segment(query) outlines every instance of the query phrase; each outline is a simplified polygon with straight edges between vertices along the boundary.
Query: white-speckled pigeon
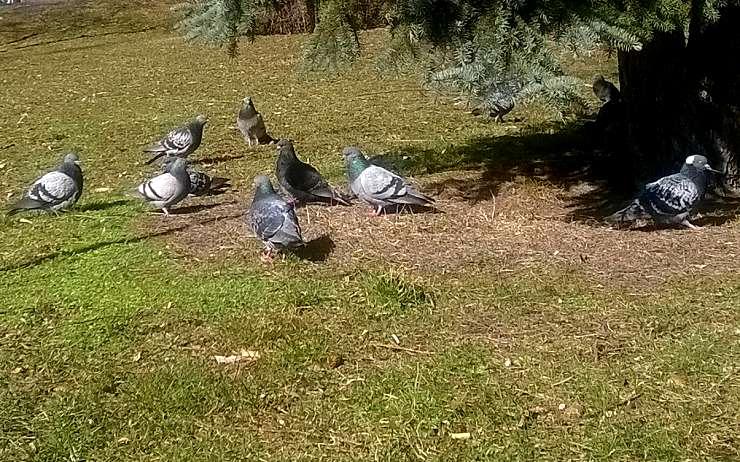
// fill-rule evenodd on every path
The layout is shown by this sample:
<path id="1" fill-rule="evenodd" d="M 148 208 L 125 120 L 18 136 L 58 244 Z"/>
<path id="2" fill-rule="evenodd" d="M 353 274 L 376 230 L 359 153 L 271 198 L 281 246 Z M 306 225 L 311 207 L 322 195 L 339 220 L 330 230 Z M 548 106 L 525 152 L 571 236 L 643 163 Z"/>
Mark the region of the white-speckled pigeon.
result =
<path id="1" fill-rule="evenodd" d="M 275 141 L 267 132 L 265 124 L 262 115 L 256 109 L 251 97 L 246 97 L 243 101 L 243 105 L 238 114 L 237 119 L 237 126 L 250 148 L 254 142 L 255 145 L 264 144 L 269 144 Z"/>
<path id="2" fill-rule="evenodd" d="M 350 205 L 342 195 L 331 187 L 314 167 L 298 159 L 292 142 L 287 139 L 281 139 L 277 144 L 278 155 L 276 165 L 276 175 L 280 184 L 285 190 L 289 194 L 300 203 L 313 203 L 320 202 L 332 204 L 337 203 L 344 205 Z"/>
<path id="3" fill-rule="evenodd" d="M 193 169 L 186 161 L 186 169 L 189 175 L 190 181 L 190 194 L 194 196 L 202 196 L 212 194 L 221 193 L 226 188 L 230 188 L 230 179 L 219 177 L 213 177 L 204 172 Z M 166 157 L 162 164 L 162 172 L 168 172 L 172 165 L 176 157 Z"/>
<path id="4" fill-rule="evenodd" d="M 352 191 L 359 199 L 373 206 L 375 215 L 379 215 L 385 206 L 398 205 L 409 205 L 432 206 L 434 199 L 417 191 L 401 177 L 381 167 L 371 164 L 360 150 L 355 147 L 348 147 L 343 150 L 343 155 L 345 159 L 349 184 Z"/>
<path id="5" fill-rule="evenodd" d="M 182 158 L 177 158 L 171 164 L 168 171 L 149 180 L 139 185 L 137 189 L 138 195 L 154 207 L 162 210 L 166 217 L 169 215 L 169 208 L 175 205 L 187 197 L 190 192 L 191 185 L 189 175 L 186 169 L 186 161 Z"/>
<path id="6" fill-rule="evenodd" d="M 641 194 L 627 207 L 607 217 L 607 221 L 616 222 L 634 221 L 647 215 L 651 216 L 655 222 L 662 224 L 679 224 L 692 229 L 700 229 L 689 221 L 689 215 L 698 202 L 703 197 L 709 181 L 708 172 L 722 173 L 711 168 L 706 158 L 700 155 L 692 155 L 687 157 L 679 173 L 664 177 L 645 186 Z"/>
<path id="7" fill-rule="evenodd" d="M 613 83 L 605 79 L 602 75 L 598 75 L 592 85 L 593 92 L 602 103 L 618 102 L 621 96 L 619 91 Z"/>
<path id="8" fill-rule="evenodd" d="M 247 221 L 256 235 L 264 244 L 263 261 L 267 261 L 272 259 L 274 252 L 287 248 L 294 248 L 304 244 L 301 234 L 301 230 L 292 204 L 287 203 L 274 189 L 268 177 L 261 174 L 254 179 L 255 188 L 254 199 L 248 211 Z"/>
<path id="9" fill-rule="evenodd" d="M 11 215 L 25 210 L 50 211 L 55 213 L 69 208 L 77 202 L 83 192 L 83 176 L 79 164 L 78 156 L 73 153 L 65 155 L 62 163 L 57 168 L 34 181 L 22 199 L 10 206 L 7 214 Z"/>
<path id="10" fill-rule="evenodd" d="M 144 149 L 144 151 L 154 153 L 154 156 L 144 163 L 150 164 L 162 156 L 172 156 L 185 158 L 195 151 L 201 144 L 204 126 L 207 122 L 206 116 L 198 115 L 195 119 L 186 125 L 172 130 L 159 141 L 151 146 Z"/>

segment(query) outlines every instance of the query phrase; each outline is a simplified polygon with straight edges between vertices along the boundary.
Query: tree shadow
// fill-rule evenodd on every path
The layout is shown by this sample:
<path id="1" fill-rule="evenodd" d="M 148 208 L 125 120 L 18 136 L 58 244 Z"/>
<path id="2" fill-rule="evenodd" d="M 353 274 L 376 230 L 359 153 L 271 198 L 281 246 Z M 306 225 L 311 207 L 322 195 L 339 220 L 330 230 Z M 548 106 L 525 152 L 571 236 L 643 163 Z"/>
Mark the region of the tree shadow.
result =
<path id="1" fill-rule="evenodd" d="M 7 272 L 21 269 L 34 267 L 47 262 L 60 258 L 81 255 L 104 248 L 116 245 L 123 245 L 137 243 L 152 238 L 164 236 L 179 232 L 191 227 L 205 225 L 231 216 L 215 216 L 203 220 L 195 221 L 178 226 L 159 231 L 151 232 L 136 236 L 127 237 L 103 241 L 69 250 L 58 251 L 35 257 L 31 259 L 7 266 L 0 267 L 0 272 Z"/>
<path id="2" fill-rule="evenodd" d="M 334 249 L 336 244 L 328 234 L 326 234 L 309 241 L 303 246 L 292 250 L 292 253 L 301 259 L 313 262 L 321 262 L 325 261 Z"/>
<path id="3" fill-rule="evenodd" d="M 452 190 L 469 203 L 484 201 L 501 193 L 505 186 L 521 178 L 530 178 L 548 182 L 566 191 L 559 198 L 566 201 L 569 211 L 565 219 L 589 223 L 602 220 L 635 197 L 641 185 L 653 179 L 639 178 L 633 173 L 640 171 L 627 153 L 610 153 L 600 147 L 604 144 L 592 122 L 582 120 L 564 124 L 549 124 L 524 130 L 520 134 L 485 137 L 473 139 L 464 144 L 437 150 L 412 147 L 406 147 L 372 158 L 372 162 L 404 175 L 466 170 L 482 171 L 481 175 L 468 178 L 443 178 L 426 185 L 432 195 L 439 195 L 446 190 Z M 737 215 L 737 210 L 728 210 L 731 216 Z"/>

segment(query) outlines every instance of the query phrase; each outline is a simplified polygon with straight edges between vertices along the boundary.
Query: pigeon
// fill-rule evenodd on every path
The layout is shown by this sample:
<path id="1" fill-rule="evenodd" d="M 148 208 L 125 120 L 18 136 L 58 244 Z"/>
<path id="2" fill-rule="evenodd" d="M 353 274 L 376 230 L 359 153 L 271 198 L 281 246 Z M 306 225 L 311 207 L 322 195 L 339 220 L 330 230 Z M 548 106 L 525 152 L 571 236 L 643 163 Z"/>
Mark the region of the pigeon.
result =
<path id="1" fill-rule="evenodd" d="M 602 75 L 598 75 L 592 85 L 593 91 L 597 98 L 604 103 L 619 102 L 621 96 L 620 92 L 613 83 L 605 79 Z"/>
<path id="2" fill-rule="evenodd" d="M 161 174 L 139 185 L 137 189 L 138 195 L 154 207 L 162 210 L 165 216 L 169 216 L 169 208 L 178 203 L 188 196 L 191 186 L 190 177 L 186 169 L 186 161 L 182 158 L 176 158 L 169 167 L 167 172 Z"/>
<path id="3" fill-rule="evenodd" d="M 231 187 L 229 178 L 216 177 L 212 177 L 206 173 L 194 169 L 186 163 L 186 170 L 188 173 L 190 181 L 190 189 L 189 194 L 195 196 L 202 196 L 214 193 L 222 193 L 223 189 Z M 168 172 L 171 167 L 173 162 L 178 158 L 175 157 L 168 157 L 163 161 L 162 168 L 162 172 Z"/>
<path id="4" fill-rule="evenodd" d="M 515 98 L 521 89 L 521 85 L 514 81 L 507 81 L 500 83 L 491 85 L 483 100 L 472 112 L 473 115 L 481 115 L 486 113 L 497 122 L 503 122 L 503 117 L 511 111 L 515 105 Z"/>
<path id="5" fill-rule="evenodd" d="M 700 155 L 690 155 L 686 159 L 679 173 L 667 176 L 645 185 L 641 194 L 627 207 L 607 217 L 607 221 L 621 223 L 625 221 L 633 221 L 648 215 L 652 217 L 654 221 L 660 224 L 679 224 L 691 229 L 701 229 L 688 221 L 689 214 L 702 198 L 705 192 L 709 181 L 708 172 L 721 173 L 710 166 L 706 158 Z"/>
<path id="6" fill-rule="evenodd" d="M 356 197 L 374 207 L 374 215 L 379 215 L 385 206 L 396 205 L 409 205 L 432 206 L 434 199 L 417 191 L 401 177 L 377 165 L 372 165 L 357 147 L 347 147 L 343 151 L 350 188 Z"/>
<path id="7" fill-rule="evenodd" d="M 262 115 L 257 111 L 251 97 L 246 97 L 243 101 L 243 105 L 238 114 L 237 119 L 237 126 L 247 143 L 251 147 L 253 143 L 257 145 L 262 144 L 269 144 L 275 141 L 267 132 Z"/>
<path id="8" fill-rule="evenodd" d="M 295 152 L 293 144 L 289 139 L 282 139 L 277 143 L 278 153 L 276 168 L 276 173 L 279 183 L 285 190 L 289 194 L 299 202 L 306 203 L 322 202 L 327 203 L 338 203 L 347 206 L 351 204 L 329 185 L 315 168 L 310 165 L 299 160 Z"/>
<path id="9" fill-rule="evenodd" d="M 248 212 L 247 220 L 257 237 L 264 243 L 265 247 L 262 256 L 262 261 L 271 261 L 275 252 L 287 248 L 294 248 L 304 245 L 299 224 L 293 206 L 284 200 L 273 188 L 272 184 L 267 176 L 261 175 L 255 178 L 254 183 L 255 189 L 254 198 Z"/>
<path id="10" fill-rule="evenodd" d="M 74 153 L 64 155 L 63 162 L 56 169 L 38 178 L 30 187 L 22 199 L 10 206 L 7 214 L 11 215 L 25 210 L 48 211 L 56 213 L 72 206 L 79 200 L 83 190 L 83 176 L 80 168 L 78 155 Z"/>
<path id="11" fill-rule="evenodd" d="M 152 158 L 144 163 L 150 164 L 162 156 L 172 156 L 185 158 L 195 151 L 201 144 L 204 126 L 207 122 L 206 116 L 198 115 L 195 119 L 186 125 L 172 130 L 159 141 L 151 146 L 144 149 L 144 152 L 150 152 L 155 154 Z"/>

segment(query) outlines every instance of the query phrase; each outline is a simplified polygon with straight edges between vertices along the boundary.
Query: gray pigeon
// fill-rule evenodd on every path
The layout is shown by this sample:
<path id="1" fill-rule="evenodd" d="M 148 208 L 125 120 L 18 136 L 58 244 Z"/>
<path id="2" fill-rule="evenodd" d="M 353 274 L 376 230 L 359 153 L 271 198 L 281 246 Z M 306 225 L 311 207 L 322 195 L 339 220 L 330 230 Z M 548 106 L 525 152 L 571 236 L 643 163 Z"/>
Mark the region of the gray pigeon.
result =
<path id="1" fill-rule="evenodd" d="M 189 194 L 195 196 L 201 196 L 223 192 L 223 189 L 231 187 L 229 178 L 216 177 L 212 177 L 206 173 L 193 169 L 186 161 L 186 169 L 188 173 L 190 181 L 190 190 Z M 168 172 L 171 167 L 173 162 L 178 158 L 175 157 L 168 157 L 163 161 L 162 168 L 162 172 Z"/>
<path id="2" fill-rule="evenodd" d="M 605 79 L 602 75 L 598 75 L 592 85 L 593 91 L 597 98 L 604 103 L 615 102 L 619 101 L 621 96 L 620 92 L 613 83 Z"/>
<path id="3" fill-rule="evenodd" d="M 182 158 L 177 158 L 171 164 L 167 172 L 161 174 L 139 185 L 137 189 L 138 195 L 154 207 L 160 209 L 164 212 L 165 216 L 169 216 L 169 208 L 175 205 L 187 197 L 190 192 L 191 184 L 189 175 L 186 169 L 186 161 Z"/>
<path id="4" fill-rule="evenodd" d="M 262 115 L 257 111 L 251 97 L 246 97 L 243 101 L 243 105 L 238 114 L 237 119 L 237 126 L 250 148 L 254 142 L 255 145 L 264 144 L 269 144 L 275 141 L 267 132 Z"/>
<path id="5" fill-rule="evenodd" d="M 26 210 L 47 211 L 56 212 L 67 209 L 77 202 L 83 192 L 83 176 L 79 164 L 78 156 L 72 153 L 65 155 L 62 164 L 52 171 L 43 175 L 32 184 L 22 199 L 10 206 L 7 214 L 11 215 Z"/>
<path id="6" fill-rule="evenodd" d="M 313 203 L 317 202 L 332 203 L 338 203 L 344 205 L 351 205 L 343 197 L 328 184 L 317 170 L 312 166 L 299 160 L 295 152 L 293 144 L 289 139 L 281 139 L 277 144 L 278 155 L 276 165 L 276 174 L 280 184 L 293 198 L 302 203 Z"/>
<path id="7" fill-rule="evenodd" d="M 607 221 L 621 223 L 627 221 L 633 221 L 648 215 L 652 217 L 654 221 L 660 224 L 679 224 L 692 229 L 701 229 L 688 221 L 691 212 L 705 192 L 709 181 L 708 172 L 722 173 L 711 168 L 706 158 L 700 155 L 692 155 L 687 157 L 679 173 L 661 178 L 654 182 L 646 184 L 641 194 L 627 207 L 607 217 Z"/>
<path id="8" fill-rule="evenodd" d="M 401 177 L 377 165 L 372 165 L 357 147 L 348 147 L 342 150 L 346 165 L 349 184 L 352 191 L 358 198 L 374 207 L 374 215 L 379 215 L 385 206 L 398 205 L 409 205 L 432 206 L 434 199 L 417 191 Z"/>
<path id="9" fill-rule="evenodd" d="M 172 130 L 159 141 L 151 146 L 144 149 L 144 152 L 150 152 L 155 154 L 152 158 L 144 163 L 150 164 L 162 156 L 172 156 L 185 158 L 195 151 L 201 144 L 204 126 L 207 122 L 206 116 L 198 115 L 195 119 L 186 125 Z"/>
<path id="10" fill-rule="evenodd" d="M 515 105 L 515 98 L 521 90 L 521 84 L 512 80 L 492 84 L 480 104 L 472 111 L 473 115 L 478 115 L 487 114 L 497 122 L 503 122 L 503 117 L 511 111 Z"/>
<path id="11" fill-rule="evenodd" d="M 304 242 L 301 236 L 301 230 L 292 204 L 287 203 L 274 189 L 268 177 L 261 175 L 256 177 L 254 181 L 255 189 L 254 198 L 248 212 L 247 220 L 255 234 L 265 245 L 262 257 L 263 261 L 271 261 L 274 252 L 287 248 L 292 248 L 302 246 Z"/>

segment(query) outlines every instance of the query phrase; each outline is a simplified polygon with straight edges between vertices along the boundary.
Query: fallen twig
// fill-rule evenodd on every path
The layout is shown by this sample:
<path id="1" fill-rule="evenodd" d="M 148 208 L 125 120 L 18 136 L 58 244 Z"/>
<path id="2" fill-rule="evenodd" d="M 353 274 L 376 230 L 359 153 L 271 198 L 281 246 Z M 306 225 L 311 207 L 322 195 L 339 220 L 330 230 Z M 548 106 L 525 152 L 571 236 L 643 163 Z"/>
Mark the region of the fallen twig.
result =
<path id="1" fill-rule="evenodd" d="M 430 355 L 435 353 L 433 352 L 408 348 L 402 347 L 398 345 L 390 344 L 386 344 L 375 342 L 371 342 L 370 345 L 377 348 L 383 348 L 419 354 L 425 354 Z"/>

